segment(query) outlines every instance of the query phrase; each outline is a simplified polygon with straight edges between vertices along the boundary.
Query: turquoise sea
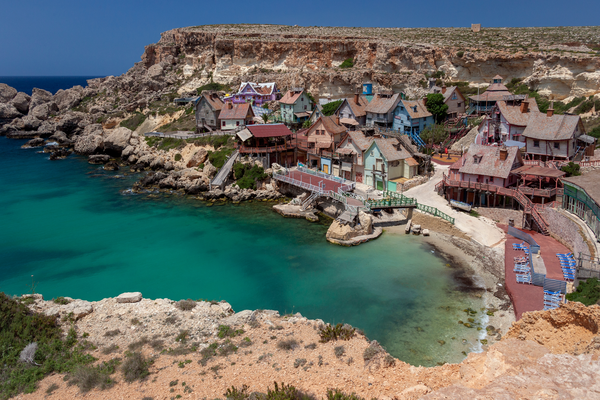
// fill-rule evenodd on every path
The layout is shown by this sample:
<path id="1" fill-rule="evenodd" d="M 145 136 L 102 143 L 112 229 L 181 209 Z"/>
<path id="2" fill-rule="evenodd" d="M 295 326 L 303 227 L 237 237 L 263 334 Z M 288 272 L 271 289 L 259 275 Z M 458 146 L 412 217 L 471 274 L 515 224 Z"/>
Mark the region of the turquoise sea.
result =
<path id="1" fill-rule="evenodd" d="M 48 299 L 59 296 L 97 300 L 127 291 L 140 291 L 148 298 L 227 300 L 237 312 L 246 309 L 275 309 L 283 313 L 298 312 L 309 318 L 320 318 L 330 323 L 346 322 L 364 331 L 369 338 L 378 340 L 395 356 L 414 365 L 434 365 L 439 362 L 457 362 L 464 358 L 463 353 L 476 349 L 479 332 L 459 325 L 456 321 L 466 318 L 463 309 L 484 307 L 481 300 L 459 290 L 451 269 L 415 236 L 385 234 L 377 240 L 357 247 L 345 248 L 325 242 L 326 223 L 313 224 L 304 220 L 286 219 L 273 212 L 269 203 L 251 203 L 208 207 L 204 202 L 179 196 L 135 195 L 128 191 L 137 177 L 124 171 L 108 172 L 87 163 L 85 158 L 74 156 L 62 161 L 51 161 L 37 149 L 19 149 L 24 142 L 0 137 L 0 290 L 13 295 L 28 293 L 33 279 L 36 291 Z"/>

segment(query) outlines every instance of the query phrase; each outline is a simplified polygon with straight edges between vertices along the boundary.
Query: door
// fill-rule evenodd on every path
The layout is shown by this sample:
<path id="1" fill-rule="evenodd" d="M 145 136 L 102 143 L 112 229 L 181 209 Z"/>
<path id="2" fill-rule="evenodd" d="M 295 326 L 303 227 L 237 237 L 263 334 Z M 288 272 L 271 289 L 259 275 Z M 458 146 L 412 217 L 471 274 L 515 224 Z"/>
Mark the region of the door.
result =
<path id="1" fill-rule="evenodd" d="M 325 164 L 323 166 L 323 172 L 328 174 L 329 172 L 329 165 Z"/>
<path id="2" fill-rule="evenodd" d="M 357 172 L 356 175 L 356 182 L 361 183 L 363 183 L 363 174 L 359 172 Z"/>
<path id="3" fill-rule="evenodd" d="M 383 190 L 383 182 L 381 180 L 377 179 L 376 186 L 378 191 L 379 190 Z"/>

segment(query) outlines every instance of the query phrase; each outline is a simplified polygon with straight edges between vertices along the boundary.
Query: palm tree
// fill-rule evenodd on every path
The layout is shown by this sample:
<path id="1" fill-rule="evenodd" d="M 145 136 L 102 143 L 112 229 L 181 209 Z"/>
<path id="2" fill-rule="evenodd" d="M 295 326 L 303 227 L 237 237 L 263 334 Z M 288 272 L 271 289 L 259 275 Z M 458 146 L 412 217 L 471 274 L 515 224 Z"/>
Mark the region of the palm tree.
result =
<path id="1" fill-rule="evenodd" d="M 263 120 L 264 123 L 267 124 L 270 118 L 270 115 L 266 113 L 263 113 L 261 116 Z"/>

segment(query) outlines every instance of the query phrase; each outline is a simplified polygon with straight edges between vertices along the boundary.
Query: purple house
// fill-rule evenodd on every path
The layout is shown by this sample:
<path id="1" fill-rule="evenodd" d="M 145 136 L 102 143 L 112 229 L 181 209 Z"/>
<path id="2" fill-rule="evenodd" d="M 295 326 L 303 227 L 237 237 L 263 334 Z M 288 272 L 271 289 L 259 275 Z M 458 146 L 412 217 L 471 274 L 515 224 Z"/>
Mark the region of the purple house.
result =
<path id="1" fill-rule="evenodd" d="M 236 104 L 247 103 L 247 102 L 259 106 L 266 102 L 279 100 L 280 94 L 275 82 L 264 83 L 242 82 L 240 85 L 238 92 L 223 99 L 226 102 L 231 101 Z"/>

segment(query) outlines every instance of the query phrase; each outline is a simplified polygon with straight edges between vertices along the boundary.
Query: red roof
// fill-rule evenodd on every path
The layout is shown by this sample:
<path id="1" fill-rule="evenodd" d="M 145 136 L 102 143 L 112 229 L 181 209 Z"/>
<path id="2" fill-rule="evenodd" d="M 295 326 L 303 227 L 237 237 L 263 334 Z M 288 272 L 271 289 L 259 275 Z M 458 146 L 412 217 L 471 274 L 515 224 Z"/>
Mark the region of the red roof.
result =
<path id="1" fill-rule="evenodd" d="M 292 132 L 283 124 L 257 124 L 253 125 L 249 125 L 246 127 L 252 134 L 255 137 L 263 138 L 268 137 L 278 137 L 283 136 L 292 135 Z"/>
<path id="2" fill-rule="evenodd" d="M 221 120 L 241 120 L 246 119 L 247 116 L 251 117 L 255 116 L 249 103 L 237 104 L 231 104 L 232 108 L 229 108 L 230 103 L 223 105 L 219 118 Z"/>

